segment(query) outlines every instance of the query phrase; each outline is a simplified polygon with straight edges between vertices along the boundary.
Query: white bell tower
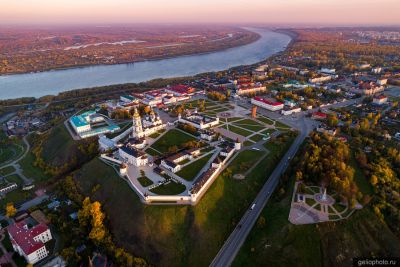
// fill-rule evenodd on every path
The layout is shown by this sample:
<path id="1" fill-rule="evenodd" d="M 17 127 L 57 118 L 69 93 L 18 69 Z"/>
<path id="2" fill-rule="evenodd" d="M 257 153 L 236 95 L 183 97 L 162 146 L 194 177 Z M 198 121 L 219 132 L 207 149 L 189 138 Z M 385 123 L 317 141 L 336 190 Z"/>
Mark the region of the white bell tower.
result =
<path id="1" fill-rule="evenodd" d="M 141 118 L 136 107 L 134 109 L 132 131 L 132 137 L 136 137 L 139 138 L 143 137 L 143 130 L 142 125 Z"/>

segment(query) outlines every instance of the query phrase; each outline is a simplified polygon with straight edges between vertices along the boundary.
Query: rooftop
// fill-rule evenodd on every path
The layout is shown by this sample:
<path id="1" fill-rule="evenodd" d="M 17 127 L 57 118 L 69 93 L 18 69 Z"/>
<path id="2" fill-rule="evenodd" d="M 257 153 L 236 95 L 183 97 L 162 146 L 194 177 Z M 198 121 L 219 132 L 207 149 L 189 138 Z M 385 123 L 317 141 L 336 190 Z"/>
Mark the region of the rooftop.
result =
<path id="1" fill-rule="evenodd" d="M 33 238 L 45 232 L 49 229 L 47 225 L 41 223 L 29 229 L 25 219 L 24 220 L 7 227 L 7 229 L 14 242 L 23 250 L 26 255 L 30 254 L 41 248 L 41 247 L 45 245 L 41 242 L 34 241 Z"/>
<path id="2" fill-rule="evenodd" d="M 70 120 L 72 124 L 76 125 L 74 126 L 76 127 L 80 127 L 89 125 L 89 124 L 83 117 L 83 116 L 79 115 L 81 116 L 72 116 Z"/>
<path id="3" fill-rule="evenodd" d="M 274 106 L 278 106 L 283 104 L 283 103 L 275 101 L 272 101 L 264 98 L 258 97 L 254 97 L 254 100 L 265 103 L 265 104 Z"/>

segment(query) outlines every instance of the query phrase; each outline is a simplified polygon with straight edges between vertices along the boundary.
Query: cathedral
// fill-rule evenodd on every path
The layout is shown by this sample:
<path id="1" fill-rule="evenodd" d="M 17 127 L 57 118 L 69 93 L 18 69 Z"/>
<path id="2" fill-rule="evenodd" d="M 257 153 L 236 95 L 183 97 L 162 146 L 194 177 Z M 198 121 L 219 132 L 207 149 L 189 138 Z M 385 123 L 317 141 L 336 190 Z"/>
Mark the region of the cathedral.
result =
<path id="1" fill-rule="evenodd" d="M 143 119 L 142 119 L 136 107 L 135 107 L 133 116 L 132 135 L 133 138 L 142 138 L 150 135 L 166 127 L 166 124 L 163 124 L 163 123 L 159 116 L 155 113 L 153 109 L 152 108 L 148 116 L 147 114 Z"/>

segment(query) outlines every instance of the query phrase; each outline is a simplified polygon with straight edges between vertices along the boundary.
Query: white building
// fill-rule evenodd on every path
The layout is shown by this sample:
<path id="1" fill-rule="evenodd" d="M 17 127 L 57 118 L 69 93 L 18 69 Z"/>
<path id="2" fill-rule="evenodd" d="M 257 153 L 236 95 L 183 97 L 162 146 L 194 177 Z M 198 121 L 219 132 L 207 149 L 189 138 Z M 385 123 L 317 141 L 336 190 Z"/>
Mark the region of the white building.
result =
<path id="1" fill-rule="evenodd" d="M 165 168 L 174 173 L 179 172 L 177 171 L 181 170 L 181 165 L 168 160 L 162 160 L 161 162 L 161 166 Z"/>
<path id="2" fill-rule="evenodd" d="M 119 148 L 119 153 L 120 157 L 124 159 L 127 163 L 133 165 L 137 167 L 144 166 L 148 163 L 148 159 L 147 155 L 143 152 L 135 149 L 129 146 L 129 145 L 125 145 Z"/>
<path id="3" fill-rule="evenodd" d="M 206 141 L 211 141 L 216 138 L 217 135 L 216 134 L 214 131 L 203 130 L 200 135 L 201 139 L 208 140 Z"/>
<path id="4" fill-rule="evenodd" d="M 115 148 L 116 144 L 113 140 L 108 138 L 104 135 L 100 135 L 98 140 L 99 146 L 100 151 L 106 151 Z"/>
<path id="5" fill-rule="evenodd" d="M 322 69 L 318 72 L 331 75 L 336 73 L 336 69 L 320 68 Z"/>
<path id="6" fill-rule="evenodd" d="M 328 81 L 330 81 L 332 78 L 332 76 L 328 75 L 320 75 L 322 76 L 313 77 L 315 78 L 310 78 L 309 81 L 311 83 L 322 83 Z"/>
<path id="7" fill-rule="evenodd" d="M 240 96 L 240 95 L 244 95 L 252 93 L 264 92 L 266 91 L 266 87 L 259 84 L 255 84 L 254 86 L 242 87 L 237 88 L 236 90 L 236 94 Z"/>
<path id="8" fill-rule="evenodd" d="M 199 114 L 197 112 L 185 116 L 181 116 L 181 114 L 178 115 L 178 121 L 182 123 L 189 124 L 193 126 L 198 129 L 206 129 L 215 126 L 219 124 L 219 118 L 217 117 L 212 117 L 204 115 Z"/>
<path id="9" fill-rule="evenodd" d="M 284 104 L 280 102 L 276 102 L 266 99 L 259 97 L 254 97 L 251 101 L 251 103 L 255 105 L 266 109 L 271 111 L 275 111 L 283 109 L 284 105 Z"/>
<path id="10" fill-rule="evenodd" d="M 85 138 L 99 135 L 108 133 L 112 133 L 121 129 L 118 125 L 108 125 L 92 129 L 91 124 L 93 124 L 105 121 L 104 117 L 98 114 L 94 111 L 88 111 L 82 114 L 73 116 L 69 119 L 70 124 L 74 130 L 79 136 L 81 138 Z"/>
<path id="11" fill-rule="evenodd" d="M 388 99 L 385 95 L 377 95 L 379 96 L 374 96 L 373 99 L 373 103 L 378 105 L 382 105 L 387 103 Z"/>
<path id="12" fill-rule="evenodd" d="M 158 131 L 164 129 L 166 126 L 162 121 L 159 116 L 155 114 L 156 113 L 152 110 L 151 109 L 150 115 L 145 117 L 144 119 L 141 118 L 137 110 L 137 108 L 135 108 L 133 118 L 132 137 L 137 138 L 142 138 L 150 135 L 157 132 Z"/>
<path id="13" fill-rule="evenodd" d="M 382 68 L 380 67 L 374 67 L 376 68 L 372 68 L 371 71 L 373 74 L 378 74 L 382 72 Z"/>
<path id="14" fill-rule="evenodd" d="M 180 163 L 185 160 L 193 160 L 196 155 L 197 157 L 200 153 L 200 149 L 196 148 L 192 148 L 175 154 L 170 156 L 167 158 L 161 161 L 161 166 L 162 166 L 167 169 L 174 173 L 179 171 L 180 169 L 181 171 L 181 165 Z"/>
<path id="15" fill-rule="evenodd" d="M 294 114 L 295 113 L 301 112 L 301 108 L 299 107 L 291 107 L 293 108 L 288 108 L 281 111 L 282 115 L 286 115 L 285 116 Z"/>
<path id="16" fill-rule="evenodd" d="M 7 229 L 13 249 L 21 256 L 25 258 L 28 264 L 34 264 L 38 262 L 48 256 L 49 252 L 45 247 L 45 243 L 51 240 L 52 236 L 50 230 L 47 225 L 41 223 L 32 227 L 29 227 L 27 221 L 23 220 L 7 227 Z"/>
<path id="17" fill-rule="evenodd" d="M 18 188 L 18 186 L 14 181 L 13 183 L 9 183 L 4 186 L 0 188 L 0 193 L 5 194 L 9 192 L 14 190 L 14 189 Z"/>
<path id="18" fill-rule="evenodd" d="M 387 84 L 388 79 L 382 78 L 381 79 L 377 79 L 377 83 L 376 81 L 377 84 L 382 86 Z"/>

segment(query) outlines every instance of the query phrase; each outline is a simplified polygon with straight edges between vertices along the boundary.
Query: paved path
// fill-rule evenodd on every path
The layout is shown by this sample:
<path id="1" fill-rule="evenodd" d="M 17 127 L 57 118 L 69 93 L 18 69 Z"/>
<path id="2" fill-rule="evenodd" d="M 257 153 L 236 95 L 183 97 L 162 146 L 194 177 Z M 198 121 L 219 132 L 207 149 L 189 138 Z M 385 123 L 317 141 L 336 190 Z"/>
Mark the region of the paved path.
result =
<path id="1" fill-rule="evenodd" d="M 26 177 L 23 173 L 21 166 L 17 163 L 25 157 L 30 150 L 30 145 L 28 141 L 27 140 L 27 136 L 24 136 L 23 139 L 22 139 L 26 146 L 26 148 L 24 152 L 21 156 L 9 163 L 0 167 L 0 169 L 2 169 L 10 166 L 14 167 L 15 171 L 6 176 L 8 176 L 14 174 L 18 174 L 21 178 L 25 184 L 29 184 L 33 182 L 33 180 L 29 178 Z"/>
<path id="2" fill-rule="evenodd" d="M 239 250 L 255 223 L 259 216 L 279 182 L 279 178 L 284 172 L 288 166 L 289 160 L 294 157 L 297 151 L 304 140 L 312 129 L 305 121 L 304 116 L 301 119 L 300 135 L 295 140 L 276 167 L 249 208 L 243 216 L 214 259 L 210 266 L 219 266 L 223 267 L 230 266 Z"/>

